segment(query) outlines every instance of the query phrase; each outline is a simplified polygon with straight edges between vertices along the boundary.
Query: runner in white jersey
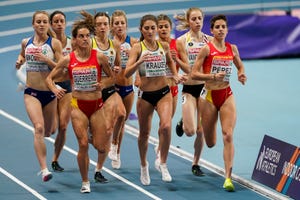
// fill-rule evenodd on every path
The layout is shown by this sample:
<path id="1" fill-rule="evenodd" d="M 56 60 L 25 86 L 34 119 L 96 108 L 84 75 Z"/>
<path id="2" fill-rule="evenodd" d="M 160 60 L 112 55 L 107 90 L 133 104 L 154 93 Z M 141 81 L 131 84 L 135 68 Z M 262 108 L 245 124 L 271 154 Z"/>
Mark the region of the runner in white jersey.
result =
<path id="1" fill-rule="evenodd" d="M 111 21 L 112 19 L 111 26 L 111 32 L 113 36 L 114 41 L 121 44 L 120 46 L 121 62 L 121 67 L 120 71 L 116 76 L 116 82 L 115 86 L 117 91 L 121 97 L 125 108 L 126 112 L 125 120 L 127 120 L 131 111 L 134 102 L 133 77 L 126 78 L 125 73 L 126 65 L 129 58 L 129 52 L 133 44 L 135 44 L 138 40 L 135 38 L 128 36 L 126 32 L 127 28 L 127 18 L 125 12 L 121 10 L 117 10 L 112 13 Z M 124 127 L 125 123 L 123 123 L 122 128 L 118 131 L 114 131 L 112 141 L 111 150 L 107 156 L 112 160 L 111 164 L 113 168 L 118 169 L 121 167 L 121 162 L 120 155 L 121 145 L 124 133 Z"/>
<path id="2" fill-rule="evenodd" d="M 58 119 L 58 131 L 57 135 L 55 139 L 54 148 L 54 153 L 52 158 L 52 162 L 51 166 L 54 171 L 61 171 L 65 169 L 59 165 L 58 160 L 66 140 L 66 136 L 68 124 L 70 120 L 71 110 L 70 101 L 71 103 L 71 93 L 72 89 L 70 80 L 62 81 L 64 80 L 56 80 L 55 83 L 58 87 L 60 87 L 66 90 L 66 93 L 63 98 L 58 99 L 57 107 Z M 50 14 L 50 21 L 51 27 L 55 34 L 55 36 L 61 43 L 63 48 L 62 52 L 63 56 L 67 56 L 72 51 L 71 38 L 65 34 L 66 24 L 66 15 L 61 11 L 57 10 Z"/>
<path id="3" fill-rule="evenodd" d="M 108 37 L 110 29 L 110 18 L 108 14 L 103 12 L 99 12 L 94 15 L 95 27 L 95 35 L 92 39 L 92 47 L 98 51 L 106 55 L 109 61 L 112 71 L 114 71 L 114 78 L 112 79 L 108 77 L 103 71 L 102 76 L 102 84 L 103 82 L 102 96 L 104 104 L 103 108 L 104 108 L 107 130 L 107 134 L 111 135 L 118 134 L 124 125 L 125 121 L 126 111 L 120 95 L 116 92 L 115 85 L 116 76 L 120 71 L 121 60 L 120 57 L 120 44 L 115 41 L 113 41 Z M 97 177 L 97 174 L 95 174 L 95 180 L 101 182 L 102 182 L 101 177 Z M 100 171 L 99 167 L 96 167 L 96 171 Z M 112 159 L 117 161 L 117 156 Z"/>
<path id="4" fill-rule="evenodd" d="M 48 76 L 52 68 L 56 67 L 56 62 L 62 57 L 62 50 L 61 43 L 56 39 L 49 36 L 48 33 L 50 26 L 48 13 L 44 11 L 36 11 L 33 15 L 32 25 L 35 32 L 33 37 L 24 39 L 22 41 L 22 48 L 20 53 L 16 62 L 16 68 L 19 69 L 26 60 L 26 71 L 27 75 L 26 80 L 26 87 L 24 91 L 24 100 L 26 109 L 29 117 L 34 127 L 34 149 L 39 162 L 43 181 L 51 180 L 52 176 L 47 167 L 46 154 L 46 146 L 44 141 L 44 137 L 50 137 L 56 130 L 56 109 L 57 103 L 55 94 L 51 92 L 45 82 L 46 77 Z"/>
<path id="5" fill-rule="evenodd" d="M 131 77 L 137 70 L 140 77 L 139 93 L 137 103 L 137 110 L 139 125 L 139 132 L 138 143 L 140 158 L 141 171 L 140 180 L 143 185 L 149 185 L 151 181 L 149 173 L 149 165 L 147 160 L 148 140 L 150 135 L 152 119 L 154 111 L 157 111 L 160 121 L 158 135 L 159 133 L 160 161 L 159 165 L 156 165 L 157 169 L 162 175 L 162 180 L 166 182 L 171 182 L 172 178 L 167 167 L 167 159 L 171 138 L 172 99 L 166 75 L 166 66 L 170 67 L 176 82 L 179 82 L 180 78 L 179 78 L 173 61 L 171 57 L 168 43 L 163 42 L 159 42 L 156 40 L 157 28 L 157 20 L 155 16 L 151 15 L 146 15 L 141 18 L 140 27 L 141 35 L 140 42 L 135 44 L 131 50 L 127 64 L 125 73 L 126 77 Z"/>
<path id="6" fill-rule="evenodd" d="M 191 71 L 197 55 L 202 47 L 212 38 L 201 31 L 203 24 L 204 15 L 202 11 L 198 8 L 189 8 L 186 13 L 184 17 L 181 16 L 177 17 L 181 23 L 177 26 L 184 28 L 189 28 L 189 31 L 177 39 L 177 45 L 178 53 L 180 57 L 183 62 L 187 63 L 187 65 L 181 65 L 181 70 L 187 74 L 188 80 L 183 84 L 182 95 L 182 119 L 177 123 L 176 127 L 176 131 L 177 135 L 181 137 L 185 133 L 189 137 L 196 136 L 194 143 L 194 157 L 192 165 L 192 173 L 197 176 L 203 176 L 204 174 L 200 168 L 199 162 L 203 146 L 203 132 L 201 124 L 200 113 L 200 93 L 204 85 L 203 81 L 196 80 L 192 80 L 190 76 Z"/>

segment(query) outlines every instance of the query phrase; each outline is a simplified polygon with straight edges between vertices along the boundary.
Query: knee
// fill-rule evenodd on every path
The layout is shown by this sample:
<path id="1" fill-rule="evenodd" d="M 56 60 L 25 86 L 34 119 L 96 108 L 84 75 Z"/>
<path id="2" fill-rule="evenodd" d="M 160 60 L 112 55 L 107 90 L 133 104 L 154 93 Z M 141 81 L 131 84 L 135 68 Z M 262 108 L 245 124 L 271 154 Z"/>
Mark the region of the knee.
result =
<path id="1" fill-rule="evenodd" d="M 79 147 L 80 150 L 83 151 L 87 151 L 88 149 L 88 145 L 89 145 L 87 140 L 83 139 L 82 139 L 78 141 Z"/>
<path id="2" fill-rule="evenodd" d="M 109 152 L 110 148 L 110 143 L 105 145 L 103 144 L 95 144 L 94 147 L 98 152 L 98 153 L 103 154 L 105 154 Z"/>
<path id="3" fill-rule="evenodd" d="M 166 134 L 170 132 L 171 130 L 171 124 L 169 123 L 164 123 L 160 125 L 160 130 L 161 132 Z"/>
<path id="4" fill-rule="evenodd" d="M 206 142 L 208 148 L 213 148 L 214 147 L 216 143 L 214 142 Z"/>
<path id="5" fill-rule="evenodd" d="M 187 127 L 183 125 L 183 130 L 186 135 L 186 136 L 191 137 L 196 133 L 196 130 L 192 127 Z"/>
<path id="6" fill-rule="evenodd" d="M 148 140 L 150 133 L 151 132 L 140 132 L 138 138 L 139 142 L 141 142 L 148 141 Z"/>
<path id="7" fill-rule="evenodd" d="M 232 143 L 233 141 L 233 136 L 232 131 L 226 130 L 222 130 L 223 138 L 224 143 Z"/>
<path id="8" fill-rule="evenodd" d="M 120 111 L 119 114 L 119 118 L 123 120 L 125 120 L 126 116 L 126 110 L 124 109 Z"/>
<path id="9" fill-rule="evenodd" d="M 63 122 L 59 124 L 59 131 L 62 132 L 66 132 L 68 124 L 69 123 Z"/>
<path id="10" fill-rule="evenodd" d="M 44 134 L 45 130 L 43 125 L 39 123 L 36 123 L 34 126 L 34 130 L 35 136 L 39 136 L 44 137 Z"/>

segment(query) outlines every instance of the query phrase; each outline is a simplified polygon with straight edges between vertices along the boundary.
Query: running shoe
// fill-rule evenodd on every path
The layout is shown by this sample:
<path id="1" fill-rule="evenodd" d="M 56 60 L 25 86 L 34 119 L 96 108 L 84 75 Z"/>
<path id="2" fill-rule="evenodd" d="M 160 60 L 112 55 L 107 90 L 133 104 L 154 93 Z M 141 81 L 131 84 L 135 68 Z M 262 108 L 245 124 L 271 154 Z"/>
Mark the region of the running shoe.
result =
<path id="1" fill-rule="evenodd" d="M 45 183 L 46 182 L 52 179 L 52 177 L 53 177 L 51 172 L 49 172 L 48 168 L 46 168 L 42 170 L 37 174 L 40 175 L 41 173 L 42 177 L 42 179 Z"/>
<path id="2" fill-rule="evenodd" d="M 108 156 L 111 160 L 117 161 L 118 157 L 117 159 L 117 153 L 118 145 L 111 144 L 111 146 Z"/>
<path id="3" fill-rule="evenodd" d="M 103 183 L 107 183 L 108 181 L 101 173 L 99 170 L 97 173 L 96 171 L 94 176 L 95 182 Z"/>
<path id="4" fill-rule="evenodd" d="M 172 180 L 172 178 L 168 170 L 167 165 L 165 162 L 164 164 L 160 164 L 159 167 L 159 171 L 161 172 L 162 176 L 162 180 L 165 182 L 171 182 Z"/>
<path id="5" fill-rule="evenodd" d="M 183 126 L 183 120 L 182 117 L 178 123 L 177 122 L 176 129 L 176 134 L 180 137 L 182 137 L 183 133 L 184 135 Z"/>
<path id="6" fill-rule="evenodd" d="M 192 167 L 192 171 L 193 175 L 198 176 L 204 176 L 205 175 L 203 171 L 201 170 L 199 165 L 193 165 Z"/>
<path id="7" fill-rule="evenodd" d="M 149 166 L 148 161 L 145 167 L 141 166 L 141 171 L 140 180 L 143 185 L 150 185 L 151 180 L 150 179 L 149 170 Z"/>
<path id="8" fill-rule="evenodd" d="M 59 164 L 58 161 L 53 161 L 51 165 L 53 170 L 56 171 L 60 172 L 64 171 L 64 167 L 63 169 Z"/>
<path id="9" fill-rule="evenodd" d="M 89 181 L 87 182 L 82 182 L 82 186 L 80 190 L 81 193 L 90 193 L 91 191 L 90 186 L 90 182 Z"/>
<path id="10" fill-rule="evenodd" d="M 116 169 L 120 169 L 121 165 L 120 154 L 117 154 L 117 160 L 112 160 L 111 162 L 112 168 Z"/>
<path id="11" fill-rule="evenodd" d="M 226 178 L 224 182 L 223 187 L 225 190 L 229 192 L 233 192 L 235 189 L 235 188 L 232 182 L 231 178 Z"/>

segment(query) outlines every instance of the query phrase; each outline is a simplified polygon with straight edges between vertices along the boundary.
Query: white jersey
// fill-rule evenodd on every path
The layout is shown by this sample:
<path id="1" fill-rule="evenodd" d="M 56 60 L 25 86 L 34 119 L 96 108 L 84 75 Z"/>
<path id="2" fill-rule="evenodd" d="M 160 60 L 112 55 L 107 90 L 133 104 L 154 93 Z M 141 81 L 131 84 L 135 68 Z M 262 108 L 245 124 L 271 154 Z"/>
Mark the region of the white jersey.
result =
<path id="1" fill-rule="evenodd" d="M 47 41 L 42 45 L 41 46 L 37 46 L 33 44 L 33 38 L 34 37 L 30 38 L 25 48 L 26 71 L 27 72 L 50 72 L 51 70 L 47 64 L 46 62 L 36 60 L 35 55 L 35 54 L 40 53 L 44 54 L 47 57 L 53 60 L 54 60 L 54 50 L 53 52 L 51 41 L 52 43 L 52 37 L 48 37 Z"/>
<path id="2" fill-rule="evenodd" d="M 63 47 L 62 52 L 63 56 L 69 55 L 72 51 L 71 39 L 68 35 L 67 37 L 67 42 L 65 47 Z"/>

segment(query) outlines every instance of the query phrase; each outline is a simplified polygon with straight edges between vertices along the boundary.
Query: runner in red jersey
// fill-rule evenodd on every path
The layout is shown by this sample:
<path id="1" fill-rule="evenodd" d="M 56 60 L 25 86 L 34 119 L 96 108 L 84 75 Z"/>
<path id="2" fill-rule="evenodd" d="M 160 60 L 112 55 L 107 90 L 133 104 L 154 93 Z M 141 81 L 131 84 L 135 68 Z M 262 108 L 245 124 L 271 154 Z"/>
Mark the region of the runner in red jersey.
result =
<path id="1" fill-rule="evenodd" d="M 88 176 L 89 162 L 88 147 L 89 149 L 88 136 L 88 127 L 92 133 L 93 145 L 98 152 L 98 160 L 97 167 L 101 170 L 109 151 L 111 135 L 106 134 L 106 126 L 104 113 L 101 89 L 102 89 L 101 76 L 102 69 L 106 73 L 108 77 L 113 77 L 112 69 L 110 69 L 107 57 L 103 54 L 92 49 L 91 40 L 90 36 L 93 30 L 90 25 L 90 21 L 94 19 L 88 17 L 83 20 L 76 21 L 73 26 L 72 32 L 73 42 L 75 49 L 74 51 L 59 61 L 57 65 L 49 75 L 46 80 L 48 86 L 58 99 L 62 98 L 65 94 L 66 90 L 55 86 L 53 82 L 54 78 L 60 78 L 64 77 L 66 80 L 70 79 L 72 86 L 71 117 L 72 125 L 78 142 L 79 148 L 77 158 L 78 164 L 82 179 L 82 186 L 80 191 L 83 193 L 90 193 L 90 184 Z M 102 175 L 100 171 L 98 173 Z"/>
<path id="2" fill-rule="evenodd" d="M 238 80 L 244 85 L 247 79 L 244 70 L 244 66 L 240 58 L 237 46 L 226 42 L 225 39 L 228 32 L 227 19 L 225 15 L 216 15 L 211 20 L 211 32 L 214 36 L 213 40 L 200 50 L 192 70 L 191 77 L 196 80 L 201 80 L 205 81 L 205 86 L 201 93 L 202 123 L 206 143 L 209 148 L 213 147 L 216 143 L 216 132 L 218 116 L 219 114 L 224 146 L 223 155 L 225 167 L 225 181 L 223 185 L 224 189 L 228 191 L 234 191 L 234 186 L 231 179 L 234 153 L 233 132 L 236 122 L 236 107 L 234 97 L 231 90 L 229 81 L 233 70 L 233 65 L 235 65 L 237 69 Z"/>

